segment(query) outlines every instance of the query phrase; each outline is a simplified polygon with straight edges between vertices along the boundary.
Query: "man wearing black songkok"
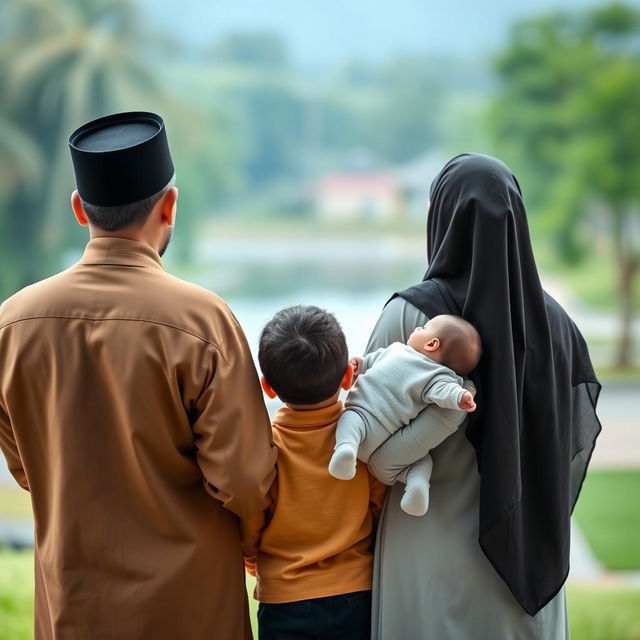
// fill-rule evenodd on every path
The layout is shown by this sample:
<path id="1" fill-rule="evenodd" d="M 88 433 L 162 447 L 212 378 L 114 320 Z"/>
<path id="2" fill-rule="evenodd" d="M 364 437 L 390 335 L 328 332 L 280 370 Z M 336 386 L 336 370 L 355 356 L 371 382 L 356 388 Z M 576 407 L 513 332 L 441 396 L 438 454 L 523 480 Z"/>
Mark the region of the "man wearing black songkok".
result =
<path id="1" fill-rule="evenodd" d="M 267 492 L 274 475 L 275 457 L 270 427 L 254 365 L 243 333 L 227 304 L 212 293 L 166 274 L 160 260 L 172 234 L 177 196 L 163 119 L 153 113 L 135 112 L 108 116 L 81 126 L 69 139 L 78 190 L 72 194 L 72 208 L 79 223 L 89 226 L 91 239 L 78 265 L 21 291 L 0 306 L 0 444 L 16 481 L 31 494 L 35 523 L 35 635 L 37 639 L 192 639 L 245 640 L 251 637 L 238 521 L 254 522 L 268 505 Z"/>
<path id="2" fill-rule="evenodd" d="M 569 568 L 570 515 L 578 495 L 600 427 L 595 411 L 599 389 L 582 335 L 561 307 L 542 289 L 533 256 L 520 189 L 515 178 L 503 163 L 483 155 L 463 154 L 450 161 L 432 183 L 427 231 L 429 266 L 423 282 L 400 293 L 388 303 L 370 340 L 369 351 L 386 345 L 437 314 L 450 313 L 462 316 L 479 330 L 485 351 L 478 367 L 470 376 L 477 386 L 477 411 L 432 454 L 434 465 L 429 516 L 422 518 L 404 518 L 399 508 L 401 489 L 394 487 L 380 522 L 374 602 L 373 637 L 562 639 L 569 636 L 563 587 Z M 397 469 L 380 465 L 380 461 L 395 458 L 400 466 L 426 454 L 411 425 L 392 437 L 370 460 L 370 467 L 380 479 L 392 484 Z"/>

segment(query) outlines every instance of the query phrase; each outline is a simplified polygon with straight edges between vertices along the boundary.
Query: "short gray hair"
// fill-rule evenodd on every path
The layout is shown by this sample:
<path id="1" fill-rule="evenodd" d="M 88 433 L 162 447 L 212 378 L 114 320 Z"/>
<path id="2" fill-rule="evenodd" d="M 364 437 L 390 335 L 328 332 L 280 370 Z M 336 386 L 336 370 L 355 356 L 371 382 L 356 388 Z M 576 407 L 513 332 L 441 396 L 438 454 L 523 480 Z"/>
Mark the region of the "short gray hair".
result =
<path id="1" fill-rule="evenodd" d="M 89 203 L 81 199 L 84 210 L 91 224 L 104 231 L 117 231 L 126 228 L 144 224 L 148 218 L 153 208 L 159 201 L 175 184 L 175 173 L 169 182 L 158 192 L 144 199 L 129 204 L 114 206 L 100 206 Z"/>

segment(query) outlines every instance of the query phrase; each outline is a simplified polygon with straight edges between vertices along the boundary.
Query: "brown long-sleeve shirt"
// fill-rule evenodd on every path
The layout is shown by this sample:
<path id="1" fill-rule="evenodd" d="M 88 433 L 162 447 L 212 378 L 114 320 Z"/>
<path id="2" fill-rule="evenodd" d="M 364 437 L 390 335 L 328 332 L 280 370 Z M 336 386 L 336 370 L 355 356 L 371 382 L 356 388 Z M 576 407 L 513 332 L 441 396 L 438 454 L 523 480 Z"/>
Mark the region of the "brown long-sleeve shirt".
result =
<path id="1" fill-rule="evenodd" d="M 92 239 L 78 265 L 19 292 L 0 307 L 0 444 L 16 481 L 31 493 L 35 523 L 36 637 L 63 639 L 199 639 L 233 640 L 250 638 L 238 518 L 252 518 L 268 506 L 268 489 L 273 479 L 276 452 L 254 365 L 242 330 L 223 300 L 209 292 L 164 273 L 157 253 L 144 244 L 121 238 Z"/>

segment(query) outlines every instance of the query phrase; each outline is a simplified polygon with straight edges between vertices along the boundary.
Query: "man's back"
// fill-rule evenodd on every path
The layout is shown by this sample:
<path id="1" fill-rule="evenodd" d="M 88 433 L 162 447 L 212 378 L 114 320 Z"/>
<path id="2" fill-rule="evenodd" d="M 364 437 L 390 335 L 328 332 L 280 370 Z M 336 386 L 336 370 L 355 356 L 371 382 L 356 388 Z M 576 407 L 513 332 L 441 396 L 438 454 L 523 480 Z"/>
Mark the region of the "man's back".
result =
<path id="1" fill-rule="evenodd" d="M 0 310 L 0 442 L 17 481 L 31 491 L 36 525 L 36 632 L 41 638 L 243 638 L 249 636 L 237 519 L 266 507 L 265 495 L 273 475 L 274 453 L 270 446 L 269 424 L 248 347 L 239 326 L 223 301 L 209 292 L 176 279 L 163 272 L 156 252 L 142 243 L 119 238 L 92 239 L 81 262 L 65 272 L 26 289 L 7 301 Z M 203 489 L 203 474 L 213 497 Z"/>

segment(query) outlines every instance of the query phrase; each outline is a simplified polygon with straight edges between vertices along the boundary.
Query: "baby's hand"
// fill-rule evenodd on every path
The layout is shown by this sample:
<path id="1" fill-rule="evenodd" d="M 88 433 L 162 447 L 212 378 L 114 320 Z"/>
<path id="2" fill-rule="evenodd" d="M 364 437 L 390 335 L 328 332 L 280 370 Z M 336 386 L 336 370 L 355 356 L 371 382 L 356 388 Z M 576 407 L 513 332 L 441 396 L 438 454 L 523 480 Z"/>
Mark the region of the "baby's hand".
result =
<path id="1" fill-rule="evenodd" d="M 352 357 L 349 361 L 352 366 L 353 366 L 354 370 L 354 379 L 361 374 L 364 367 L 364 362 L 363 358 L 356 356 L 357 357 Z"/>
<path id="2" fill-rule="evenodd" d="M 476 410 L 476 404 L 474 400 L 474 394 L 470 391 L 466 390 L 459 402 L 460 409 L 468 412 L 472 412 Z"/>

